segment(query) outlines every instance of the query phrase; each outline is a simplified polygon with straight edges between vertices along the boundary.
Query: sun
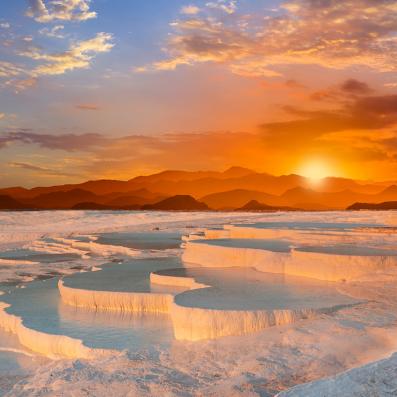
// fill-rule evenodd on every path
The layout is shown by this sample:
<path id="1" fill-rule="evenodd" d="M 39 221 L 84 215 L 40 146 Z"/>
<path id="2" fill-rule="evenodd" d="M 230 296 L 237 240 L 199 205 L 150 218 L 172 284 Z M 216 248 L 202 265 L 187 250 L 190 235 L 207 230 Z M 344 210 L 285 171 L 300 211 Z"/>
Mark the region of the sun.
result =
<path id="1" fill-rule="evenodd" d="M 333 175 L 334 171 L 330 165 L 324 160 L 320 159 L 313 159 L 304 163 L 298 170 L 298 174 L 307 178 L 311 180 L 311 182 L 316 184 L 320 183 L 322 179 Z"/>

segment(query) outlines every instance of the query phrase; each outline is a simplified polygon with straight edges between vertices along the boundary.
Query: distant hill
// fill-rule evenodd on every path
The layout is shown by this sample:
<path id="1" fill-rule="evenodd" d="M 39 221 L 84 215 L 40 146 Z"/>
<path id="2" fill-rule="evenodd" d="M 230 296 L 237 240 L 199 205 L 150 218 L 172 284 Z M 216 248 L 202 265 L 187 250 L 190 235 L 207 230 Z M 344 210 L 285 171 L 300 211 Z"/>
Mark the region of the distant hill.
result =
<path id="1" fill-rule="evenodd" d="M 233 190 L 211 194 L 203 197 L 199 200 L 205 203 L 211 208 L 219 210 L 225 209 L 227 210 L 239 208 L 243 206 L 248 202 L 254 200 L 260 202 L 265 202 L 271 205 L 278 205 L 282 202 L 284 202 L 280 197 L 262 192 L 242 189 L 237 189 Z"/>
<path id="2" fill-rule="evenodd" d="M 196 200 L 192 197 L 188 195 L 177 195 L 160 201 L 154 204 L 148 204 L 141 207 L 142 210 L 181 210 L 186 211 L 199 210 L 197 211 L 204 210 L 209 210 L 209 207 L 204 203 L 200 202 Z"/>
<path id="3" fill-rule="evenodd" d="M 348 207 L 347 206 L 347 210 L 397 210 L 397 201 L 388 201 L 390 202 L 376 203 L 362 203 L 358 202 L 353 204 Z"/>
<path id="4" fill-rule="evenodd" d="M 77 204 L 76 204 L 70 209 L 77 210 L 110 210 L 115 209 L 106 205 L 96 203 L 92 202 L 82 202 Z"/>
<path id="5" fill-rule="evenodd" d="M 28 189 L 21 187 L 0 188 L 0 195 L 12 198 L 14 202 L 9 201 L 3 205 L 23 209 L 68 209 L 88 206 L 93 208 L 126 209 L 150 208 L 157 205 L 165 199 L 177 196 L 188 196 L 212 209 L 219 210 L 231 210 L 240 209 L 253 200 L 271 207 L 281 207 L 300 208 L 306 210 L 320 210 L 343 209 L 355 203 L 380 203 L 397 201 L 397 185 L 394 181 L 388 182 L 366 183 L 345 178 L 331 177 L 323 179 L 320 184 L 314 185 L 309 179 L 295 174 L 276 176 L 240 167 L 232 167 L 224 171 L 189 171 L 169 170 L 145 176 L 139 176 L 126 181 L 112 180 L 93 180 L 81 183 Z M 184 206 L 189 206 L 187 201 Z"/>
<path id="6" fill-rule="evenodd" d="M 0 210 L 15 210 L 24 209 L 25 207 L 26 206 L 13 198 L 7 195 L 0 195 Z"/>
<path id="7" fill-rule="evenodd" d="M 251 200 L 242 207 L 237 209 L 236 211 L 297 211 L 300 209 L 290 207 L 280 206 L 270 206 L 266 204 L 261 203 L 255 200 Z"/>
<path id="8" fill-rule="evenodd" d="M 105 204 L 111 207 L 117 207 L 121 208 L 126 207 L 139 207 L 146 204 L 152 204 L 166 198 L 162 195 L 157 195 L 153 198 L 147 198 L 139 196 L 131 196 L 127 195 L 125 196 L 120 196 L 113 199 L 105 202 Z"/>
<path id="9" fill-rule="evenodd" d="M 28 199 L 23 201 L 25 204 L 34 206 L 38 208 L 45 209 L 68 209 L 81 202 L 100 202 L 98 196 L 91 192 L 80 189 L 73 189 L 69 191 L 53 192 L 41 194 L 36 197 L 32 199 Z"/>

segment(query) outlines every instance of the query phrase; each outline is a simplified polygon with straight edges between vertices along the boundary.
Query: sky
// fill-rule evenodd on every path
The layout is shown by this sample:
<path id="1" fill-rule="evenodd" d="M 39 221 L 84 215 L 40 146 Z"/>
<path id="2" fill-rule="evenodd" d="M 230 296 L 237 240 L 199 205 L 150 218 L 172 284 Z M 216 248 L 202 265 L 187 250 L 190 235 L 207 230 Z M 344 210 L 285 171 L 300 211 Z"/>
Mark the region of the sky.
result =
<path id="1" fill-rule="evenodd" d="M 295 173 L 316 177 L 331 175 L 366 180 L 397 180 L 397 0 L 391 0 L 90 0 L 2 0 L 0 7 L 0 186 L 42 186 L 105 178 L 126 179 L 167 169 L 202 170 L 223 170 L 231 166 L 241 166 L 277 175 Z"/>

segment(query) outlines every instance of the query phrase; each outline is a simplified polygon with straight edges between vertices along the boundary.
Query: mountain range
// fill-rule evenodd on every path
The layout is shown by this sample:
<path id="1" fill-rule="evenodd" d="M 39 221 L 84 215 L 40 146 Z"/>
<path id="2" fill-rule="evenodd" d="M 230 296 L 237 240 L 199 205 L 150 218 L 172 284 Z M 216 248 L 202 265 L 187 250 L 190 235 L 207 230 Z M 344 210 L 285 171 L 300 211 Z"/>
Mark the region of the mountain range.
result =
<path id="1" fill-rule="evenodd" d="M 323 210 L 344 209 L 358 203 L 376 204 L 397 200 L 397 182 L 367 182 L 335 177 L 324 178 L 321 183 L 315 184 L 309 179 L 295 174 L 278 176 L 257 172 L 241 167 L 232 167 L 223 172 L 211 171 L 186 171 L 170 170 L 146 176 L 139 176 L 127 181 L 113 180 L 94 180 L 81 183 L 46 187 L 36 187 L 29 189 L 21 187 L 0 188 L 0 209 L 72 209 L 179 210 L 275 210 L 279 209 L 292 210 L 300 209 L 307 210 Z"/>

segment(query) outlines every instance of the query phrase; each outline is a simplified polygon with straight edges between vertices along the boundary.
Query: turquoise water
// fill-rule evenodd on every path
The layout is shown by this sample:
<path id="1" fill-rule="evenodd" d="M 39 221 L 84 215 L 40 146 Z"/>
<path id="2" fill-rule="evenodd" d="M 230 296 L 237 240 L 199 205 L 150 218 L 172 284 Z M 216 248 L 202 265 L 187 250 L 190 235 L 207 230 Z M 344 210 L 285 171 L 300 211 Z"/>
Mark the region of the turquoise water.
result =
<path id="1" fill-rule="evenodd" d="M 81 256 L 76 254 L 70 253 L 65 253 L 59 254 L 40 252 L 34 251 L 27 249 L 15 249 L 7 251 L 0 252 L 0 259 L 19 260 L 23 260 L 35 262 L 46 263 L 51 263 L 71 261 L 76 260 L 81 258 Z"/>
<path id="2" fill-rule="evenodd" d="M 166 257 L 164 258 L 152 258 L 132 260 L 124 263 L 116 264 L 107 264 L 102 267 L 103 270 L 98 272 L 91 272 L 74 274 L 73 276 L 64 278 L 64 282 L 66 286 L 91 290 L 100 290 L 126 292 L 151 292 L 150 279 L 150 272 L 163 269 L 182 267 L 182 263 L 179 257 Z"/>
<path id="3" fill-rule="evenodd" d="M 333 255 L 341 255 L 364 256 L 397 256 L 397 250 L 372 247 L 360 245 L 342 244 L 337 245 L 323 246 L 306 246 L 297 248 L 298 251 L 306 252 L 321 253 Z"/>
<path id="4" fill-rule="evenodd" d="M 150 349 L 155 346 L 169 343 L 172 338 L 172 325 L 169 320 L 168 316 L 147 314 L 143 315 L 111 313 L 104 313 L 82 309 L 78 309 L 64 305 L 61 301 L 57 287 L 57 279 L 41 281 L 35 281 L 24 289 L 19 289 L 9 296 L 2 296 L 3 300 L 13 305 L 6 310 L 10 313 L 22 317 L 24 325 L 30 328 L 47 333 L 68 336 L 82 340 L 85 345 L 92 347 L 117 349 L 121 350 L 126 349 L 138 350 L 143 349 Z"/>
<path id="5" fill-rule="evenodd" d="M 177 295 L 174 300 L 179 304 L 185 306 L 224 310 L 265 310 L 288 309 L 299 309 L 310 308 L 317 309 L 357 303 L 358 301 L 338 292 L 335 283 L 321 281 L 304 277 L 289 276 L 281 274 L 259 272 L 252 268 L 234 268 L 217 269 L 207 268 L 173 269 L 158 272 L 161 274 L 179 277 L 187 276 L 192 277 L 198 282 L 211 286 L 207 288 L 187 291 Z"/>
<path id="6" fill-rule="evenodd" d="M 338 222 L 310 222 L 292 221 L 290 222 L 284 221 L 280 222 L 264 222 L 245 224 L 236 224 L 235 227 L 251 227 L 263 229 L 271 229 L 275 228 L 280 229 L 294 229 L 314 230 L 318 229 L 323 230 L 333 230 L 337 229 L 344 230 L 362 228 L 381 227 L 383 226 L 378 224 L 372 223 L 360 223 Z"/>
<path id="7" fill-rule="evenodd" d="M 153 258 L 106 266 L 103 271 L 77 274 L 65 279 L 65 284 L 78 288 L 97 290 L 150 292 L 149 276 L 150 272 L 156 270 L 164 274 L 195 277 L 199 282 L 207 284 L 211 287 L 198 290 L 182 292 L 180 288 L 164 287 L 175 293 L 179 293 L 176 297 L 176 303 L 186 306 L 225 310 L 241 310 L 318 308 L 350 304 L 358 302 L 337 292 L 333 284 L 299 277 L 294 277 L 258 272 L 252 269 L 200 269 L 174 269 L 170 271 L 164 270 L 181 263 L 177 258 Z M 25 288 L 16 289 L 10 294 L 1 298 L 12 305 L 7 311 L 23 318 L 24 324 L 30 328 L 52 334 L 65 335 L 82 340 L 87 347 L 108 348 L 122 350 L 151 350 L 157 347 L 166 347 L 173 341 L 172 324 L 168 315 L 103 312 L 72 307 L 62 304 L 57 287 L 58 277 L 50 280 L 32 282 Z"/>
<path id="8" fill-rule="evenodd" d="M 224 310 L 259 310 L 321 308 L 353 304 L 358 302 L 337 292 L 335 284 L 304 278 L 258 272 L 250 268 L 216 269 L 202 268 L 184 269 L 180 258 L 176 254 L 168 257 L 152 257 L 144 259 L 124 258 L 114 255 L 110 258 L 103 258 L 102 271 L 77 273 L 63 278 L 66 286 L 91 290 L 130 292 L 166 292 L 176 295 L 176 302 L 185 306 Z M 26 284 L 25 288 L 6 286 L 0 288 L 9 292 L 0 299 L 11 304 L 7 311 L 21 317 L 27 327 L 51 334 L 64 335 L 82 340 L 89 347 L 136 351 L 143 350 L 153 351 L 159 347 L 168 347 L 173 341 L 172 324 L 168 315 L 104 312 L 71 307 L 62 303 L 57 286 L 59 277 L 46 280 L 39 280 Z M 181 234 L 154 231 L 145 233 L 127 232 L 98 234 L 96 243 L 122 246 L 151 252 L 179 248 L 181 241 Z M 290 252 L 290 242 L 281 240 L 217 239 L 213 240 L 198 240 L 194 242 L 231 247 L 265 249 L 276 252 Z M 22 249 L 0 253 L 0 258 L 29 260 L 54 265 L 54 276 L 57 262 L 83 260 L 75 254 L 60 254 L 40 253 Z M 153 271 L 180 276 L 189 276 L 210 287 L 191 291 L 179 287 L 150 285 L 150 275 Z M 317 252 L 344 252 L 355 253 L 359 251 L 369 255 L 381 254 L 386 250 L 343 245 L 328 247 L 303 247 L 299 249 Z M 14 355 L 3 351 L 0 355 L 0 374 L 5 368 L 2 356 Z M 88 236 L 73 236 L 73 240 L 90 241 Z M 335 227 L 344 228 L 347 224 L 326 224 Z M 295 227 L 286 221 L 280 227 Z M 304 227 L 306 223 L 294 226 Z"/>
<path id="9" fill-rule="evenodd" d="M 305 252 L 320 253 L 332 255 L 373 256 L 397 256 L 397 249 L 393 249 L 374 247 L 356 244 L 337 244 L 322 246 L 316 245 L 304 245 L 298 246 L 294 243 L 294 249 L 298 251 Z M 285 240 L 263 239 L 209 239 L 207 240 L 194 240 L 194 244 L 207 244 L 217 246 L 256 249 L 261 249 L 276 252 L 290 252 L 292 245 L 289 241 Z"/>
<path id="10" fill-rule="evenodd" d="M 83 340 L 85 345 L 98 348 L 127 349 L 135 351 L 168 345 L 173 338 L 172 326 L 168 315 L 123 313 L 106 313 L 70 307 L 62 303 L 57 286 L 59 278 L 54 276 L 50 279 L 37 280 L 27 284 L 22 288 L 18 288 L 11 282 L 3 284 L 0 289 L 8 294 L 0 296 L 0 300 L 12 305 L 6 311 L 21 317 L 27 327 L 52 334 L 65 335 Z M 65 278 L 65 284 L 73 287 L 100 290 L 150 292 L 149 276 L 151 271 L 172 267 L 181 267 L 181 262 L 178 256 L 144 259 L 115 259 L 102 265 L 103 271 L 77 273 Z M 144 233 L 111 233 L 99 234 L 96 243 L 103 244 L 118 245 L 141 250 L 161 250 L 178 248 L 181 242 L 181 235 L 177 233 L 167 233 L 155 231 Z M 81 257 L 75 254 L 56 254 L 32 251 L 28 249 L 19 249 L 0 253 L 0 259 L 26 260 L 48 264 L 54 263 L 53 276 L 57 275 L 57 263 L 77 260 L 81 261 Z M 0 376 L 3 371 L 2 364 L 8 361 L 7 368 L 11 366 L 13 361 L 8 359 L 9 356 L 18 358 L 20 354 L 9 352 L 0 353 Z M 73 240 L 90 241 L 87 236 L 73 236 Z M 173 289 L 164 287 L 165 292 L 180 292 L 180 288 Z M 52 242 L 51 238 L 42 240 L 46 242 Z M 48 273 L 42 278 L 48 278 Z"/>
<path id="11" fill-rule="evenodd" d="M 181 233 L 175 233 L 156 231 L 144 233 L 132 232 L 123 232 L 105 233 L 98 235 L 98 238 L 95 242 L 102 244 L 117 245 L 135 249 L 150 250 L 161 250 L 179 248 L 181 243 Z"/>
<path id="12" fill-rule="evenodd" d="M 217 246 L 230 247 L 244 248 L 263 249 L 272 251 L 277 252 L 290 252 L 290 244 L 288 241 L 272 239 L 208 239 L 206 240 L 194 240 L 193 243 L 206 244 Z"/>
<path id="13" fill-rule="evenodd" d="M 137 350 L 148 349 L 169 344 L 173 338 L 172 324 L 168 315 L 158 314 L 146 314 L 103 312 L 71 307 L 62 303 L 57 286 L 58 278 L 54 278 L 49 280 L 35 281 L 29 284 L 24 288 L 14 289 L 13 293 L 0 297 L 4 301 L 11 304 L 7 311 L 23 318 L 23 323 L 30 328 L 52 334 L 65 335 L 82 340 L 88 347 Z M 127 263 L 105 265 L 103 271 L 81 273 L 65 278 L 65 284 L 77 288 L 82 288 L 96 290 L 150 292 L 149 276 L 151 271 L 180 265 L 180 261 L 176 258 L 154 258 L 150 259 L 134 260 Z"/>

